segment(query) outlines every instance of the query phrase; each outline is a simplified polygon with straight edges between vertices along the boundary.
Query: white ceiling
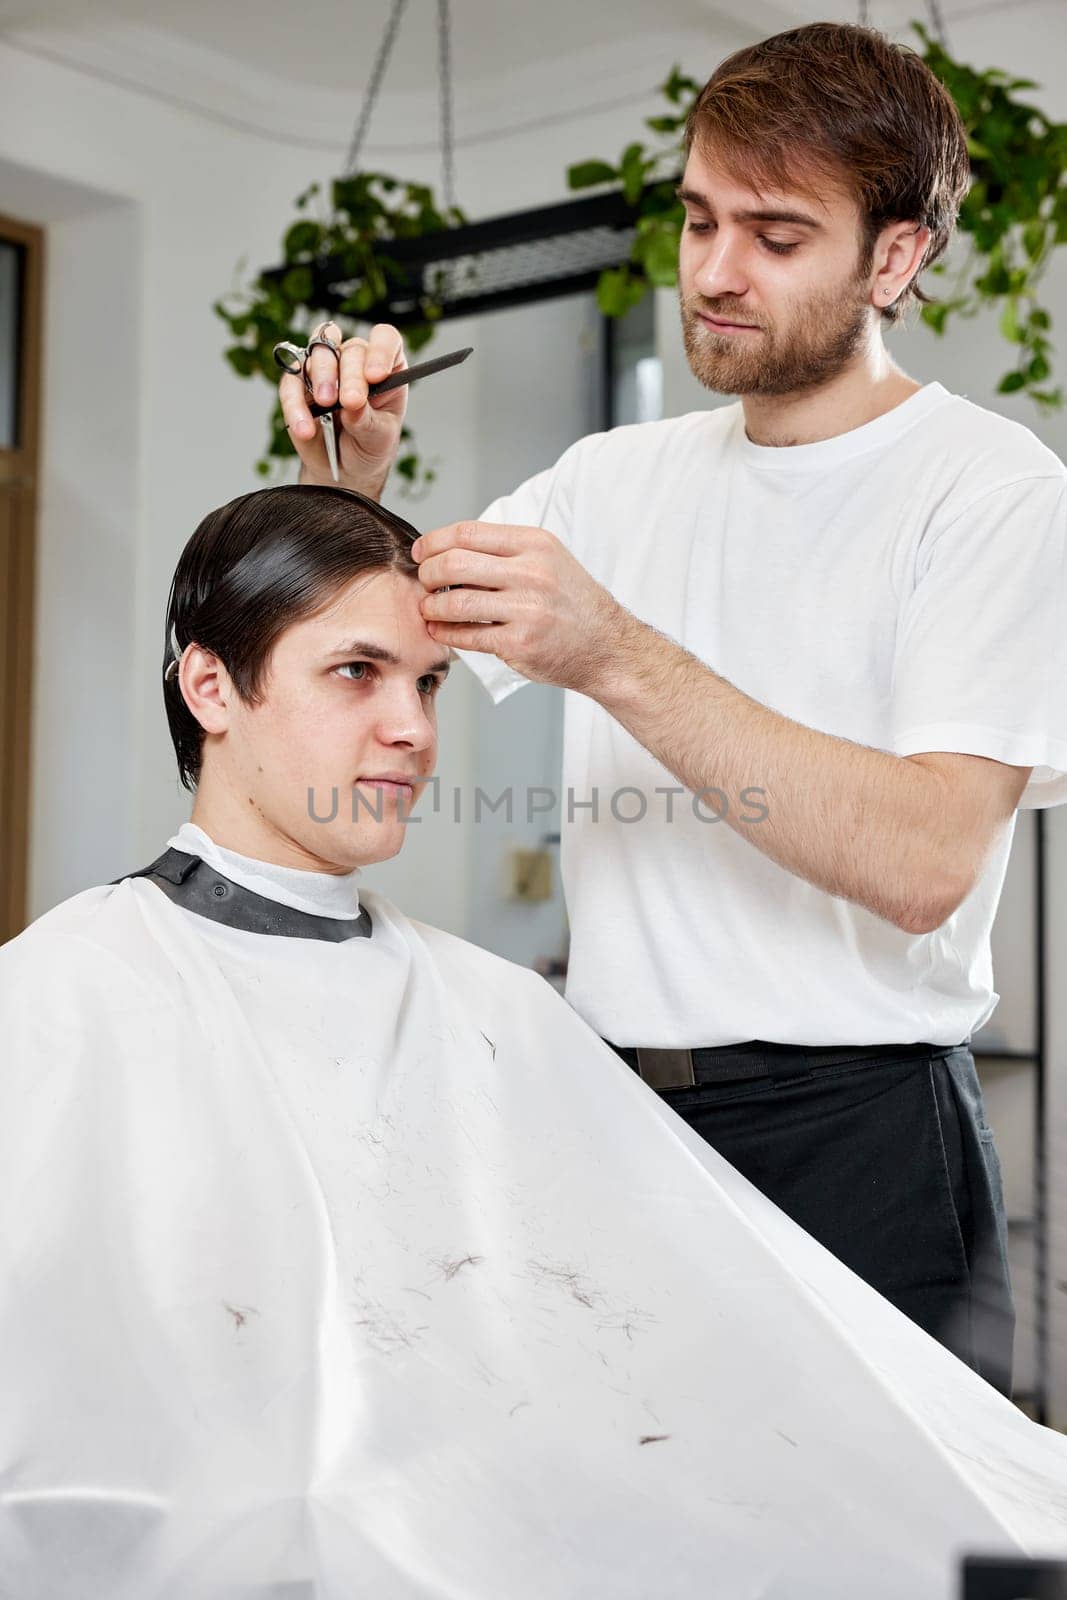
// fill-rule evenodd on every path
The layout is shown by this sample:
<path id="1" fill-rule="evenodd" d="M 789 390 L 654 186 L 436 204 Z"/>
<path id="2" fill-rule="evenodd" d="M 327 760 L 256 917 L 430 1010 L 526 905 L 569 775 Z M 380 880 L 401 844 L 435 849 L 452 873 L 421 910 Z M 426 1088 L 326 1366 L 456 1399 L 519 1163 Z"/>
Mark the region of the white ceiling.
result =
<path id="1" fill-rule="evenodd" d="M 221 0 L 53 0 L 0 0 L 0 31 L 29 29 L 84 30 L 124 24 L 153 30 L 218 54 L 239 71 L 252 71 L 288 82 L 357 94 L 365 84 L 390 11 L 389 0 L 256 0 L 253 5 Z M 747 22 L 755 15 L 780 16 L 785 27 L 797 11 L 788 1 L 743 0 L 577 0 L 452 0 L 453 59 L 457 82 L 500 77 L 522 64 L 559 62 L 628 36 L 702 28 L 726 15 Z M 436 0 L 408 0 L 388 71 L 387 87 L 402 93 L 417 93 L 433 86 L 437 71 Z"/>
<path id="2" fill-rule="evenodd" d="M 171 0 L 0 0 L 0 36 L 15 47 L 155 96 L 264 138 L 334 154 L 346 146 L 389 11 L 387 0 Z M 698 77 L 730 50 L 748 41 L 815 19 L 857 20 L 859 0 L 451 0 L 457 145 L 474 144 L 550 122 L 575 121 L 618 105 L 652 101 L 652 90 L 672 61 L 680 60 Z M 366 151 L 381 157 L 434 149 L 437 138 L 437 0 L 408 0 Z M 1015 33 L 1046 41 L 1025 55 L 1041 59 L 1050 27 L 1066 32 L 1067 0 L 941 0 L 951 42 L 954 23 L 980 27 L 985 19 Z M 872 24 L 914 43 L 908 19 L 924 13 L 925 0 L 867 0 Z"/>
<path id="3" fill-rule="evenodd" d="M 121 24 L 145 27 L 219 54 L 239 70 L 252 70 L 286 81 L 355 93 L 363 86 L 390 11 L 389 0 L 255 0 L 255 4 L 229 0 L 53 0 L 0 0 L 0 30 L 81 29 Z M 696 30 L 724 21 L 744 24 L 756 38 L 764 27 L 785 27 L 827 16 L 857 16 L 858 8 L 788 0 L 573 0 L 452 0 L 456 80 L 504 75 L 518 63 L 554 63 L 629 35 Z M 415 93 L 434 84 L 436 69 L 436 0 L 408 0 L 388 74 L 391 89 Z M 898 15 L 922 14 L 923 0 L 868 0 L 868 11 L 875 26 L 894 25 Z M 1002 12 L 1027 0 L 943 0 L 942 9 L 948 20 L 995 7 Z"/>

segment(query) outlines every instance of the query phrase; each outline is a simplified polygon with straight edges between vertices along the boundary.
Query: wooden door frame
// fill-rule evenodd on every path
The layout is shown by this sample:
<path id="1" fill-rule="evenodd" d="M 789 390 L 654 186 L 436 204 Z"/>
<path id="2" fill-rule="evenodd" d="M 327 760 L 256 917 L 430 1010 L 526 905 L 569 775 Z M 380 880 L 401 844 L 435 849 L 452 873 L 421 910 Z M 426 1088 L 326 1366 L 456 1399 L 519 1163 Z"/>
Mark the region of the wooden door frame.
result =
<path id="1" fill-rule="evenodd" d="M 30 835 L 32 682 L 35 623 L 35 590 L 41 394 L 42 387 L 44 234 L 40 228 L 0 215 L 0 242 L 18 245 L 23 251 L 19 309 L 18 435 L 14 449 L 0 448 L 0 492 L 11 496 L 13 549 L 7 610 L 0 647 L 6 653 L 6 703 L 3 708 L 4 748 L 0 755 L 0 781 L 4 789 L 0 841 L 0 941 L 16 935 L 26 924 Z"/>

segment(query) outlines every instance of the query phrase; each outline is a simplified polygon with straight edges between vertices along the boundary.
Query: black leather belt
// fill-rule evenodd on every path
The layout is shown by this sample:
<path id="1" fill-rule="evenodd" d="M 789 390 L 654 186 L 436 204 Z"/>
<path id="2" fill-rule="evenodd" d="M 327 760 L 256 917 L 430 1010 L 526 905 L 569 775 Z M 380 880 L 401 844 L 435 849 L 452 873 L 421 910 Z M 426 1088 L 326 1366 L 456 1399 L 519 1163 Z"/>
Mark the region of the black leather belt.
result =
<path id="1" fill-rule="evenodd" d="M 785 1045 L 759 1039 L 729 1046 L 685 1049 L 610 1046 L 638 1073 L 646 1084 L 657 1090 L 681 1088 L 758 1078 L 780 1079 L 797 1077 L 807 1072 L 828 1071 L 855 1061 L 879 1059 L 894 1060 L 947 1055 L 963 1046 L 941 1046 L 923 1042 L 862 1047 L 814 1047 Z"/>

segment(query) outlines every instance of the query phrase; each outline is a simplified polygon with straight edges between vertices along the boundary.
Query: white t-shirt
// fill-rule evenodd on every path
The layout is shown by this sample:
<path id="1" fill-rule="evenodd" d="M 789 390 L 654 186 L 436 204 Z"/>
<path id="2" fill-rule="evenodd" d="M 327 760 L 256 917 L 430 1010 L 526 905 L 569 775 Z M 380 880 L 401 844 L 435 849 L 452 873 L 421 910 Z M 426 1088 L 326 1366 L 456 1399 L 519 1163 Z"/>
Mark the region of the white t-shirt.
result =
<path id="1" fill-rule="evenodd" d="M 932 383 L 872 422 L 821 442 L 768 448 L 747 439 L 741 403 L 583 438 L 548 469 L 487 508 L 484 521 L 547 527 L 632 613 L 680 643 L 751 698 L 804 725 L 887 753 L 963 752 L 1035 769 L 1020 806 L 1043 807 L 1067 801 L 1067 468 L 1028 430 Z M 1005 829 L 972 893 L 942 927 L 917 936 L 782 869 L 717 816 L 727 803 L 753 819 L 763 794 L 711 796 L 703 807 L 594 700 L 568 692 L 565 711 L 562 872 L 572 934 L 567 999 L 596 1030 L 615 1043 L 665 1047 L 715 1046 L 753 1039 L 825 1046 L 964 1041 L 996 1008 L 989 937 L 1015 829 Z M 493 656 L 462 653 L 498 701 L 525 681 Z"/>

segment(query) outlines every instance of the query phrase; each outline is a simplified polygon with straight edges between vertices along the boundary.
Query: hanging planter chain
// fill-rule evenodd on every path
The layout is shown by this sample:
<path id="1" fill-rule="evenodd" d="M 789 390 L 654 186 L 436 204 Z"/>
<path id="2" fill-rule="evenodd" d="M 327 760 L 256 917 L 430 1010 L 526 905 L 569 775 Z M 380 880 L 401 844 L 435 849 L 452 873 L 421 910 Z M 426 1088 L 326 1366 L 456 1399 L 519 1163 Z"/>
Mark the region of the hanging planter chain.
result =
<path id="1" fill-rule="evenodd" d="M 451 213 L 457 210 L 455 187 L 453 107 L 451 53 L 451 24 L 449 0 L 438 0 L 439 88 L 439 101 L 441 128 L 442 190 L 446 206 Z"/>
<path id="2" fill-rule="evenodd" d="M 393 5 L 379 49 L 343 168 L 343 176 L 348 177 L 356 171 L 359 155 L 368 129 L 371 116 L 379 94 L 383 77 L 391 55 L 407 0 L 393 0 Z"/>
<path id="3" fill-rule="evenodd" d="M 442 171 L 442 190 L 447 208 L 451 211 L 457 210 L 455 187 L 454 131 L 451 54 L 451 21 L 449 0 L 437 0 L 438 24 L 438 76 Z M 407 0 L 394 0 L 344 163 L 343 177 L 356 174 L 360 154 L 397 36 Z"/>

